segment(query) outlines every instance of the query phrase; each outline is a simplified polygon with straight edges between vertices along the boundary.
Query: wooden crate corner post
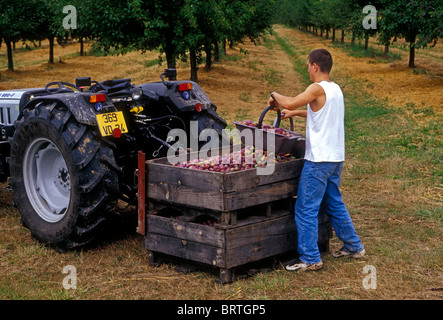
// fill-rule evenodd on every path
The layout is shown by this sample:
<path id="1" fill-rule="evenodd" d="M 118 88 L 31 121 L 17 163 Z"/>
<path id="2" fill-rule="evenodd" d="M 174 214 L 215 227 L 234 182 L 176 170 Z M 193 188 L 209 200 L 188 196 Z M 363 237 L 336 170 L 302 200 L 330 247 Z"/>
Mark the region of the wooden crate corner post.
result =
<path id="1" fill-rule="evenodd" d="M 138 191 L 137 195 L 138 199 L 138 220 L 137 233 L 138 233 L 144 236 L 146 235 L 146 215 L 145 211 L 146 199 L 146 156 L 142 151 L 138 151 Z"/>

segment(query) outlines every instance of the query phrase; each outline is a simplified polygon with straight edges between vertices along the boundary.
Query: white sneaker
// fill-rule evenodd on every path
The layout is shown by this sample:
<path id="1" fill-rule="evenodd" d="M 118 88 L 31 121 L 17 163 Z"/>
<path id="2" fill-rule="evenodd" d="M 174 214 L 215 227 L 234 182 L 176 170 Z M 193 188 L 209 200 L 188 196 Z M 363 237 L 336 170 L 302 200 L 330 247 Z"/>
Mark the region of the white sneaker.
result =
<path id="1" fill-rule="evenodd" d="M 319 269 L 322 268 L 323 264 L 323 262 L 314 263 L 310 264 L 301 261 L 298 263 L 294 263 L 296 264 L 286 266 L 286 270 L 289 271 L 314 271 Z"/>
<path id="2" fill-rule="evenodd" d="M 332 253 L 332 256 L 336 258 L 345 257 L 351 257 L 357 259 L 362 258 L 365 254 L 366 253 L 365 249 L 363 249 L 360 251 L 356 253 L 351 253 L 347 251 L 342 247 L 342 248 Z"/>

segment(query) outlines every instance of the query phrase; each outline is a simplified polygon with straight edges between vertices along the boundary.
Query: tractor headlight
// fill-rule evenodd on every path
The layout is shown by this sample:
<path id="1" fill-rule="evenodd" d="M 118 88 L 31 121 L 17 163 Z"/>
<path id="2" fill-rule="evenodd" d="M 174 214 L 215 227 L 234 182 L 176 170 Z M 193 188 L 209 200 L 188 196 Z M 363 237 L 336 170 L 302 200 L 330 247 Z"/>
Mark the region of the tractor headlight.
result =
<path id="1" fill-rule="evenodd" d="M 140 99 L 143 94 L 143 92 L 141 88 L 136 88 L 132 95 L 132 99 L 136 101 Z"/>

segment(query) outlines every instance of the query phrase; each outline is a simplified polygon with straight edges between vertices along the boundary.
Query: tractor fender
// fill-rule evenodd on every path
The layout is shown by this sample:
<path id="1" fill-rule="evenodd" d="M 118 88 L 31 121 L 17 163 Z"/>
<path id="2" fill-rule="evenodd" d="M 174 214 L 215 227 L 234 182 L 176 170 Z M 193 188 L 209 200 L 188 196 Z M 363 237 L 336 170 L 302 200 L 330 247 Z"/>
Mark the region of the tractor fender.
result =
<path id="1" fill-rule="evenodd" d="M 23 109 L 34 108 L 38 104 L 42 102 L 48 105 L 54 103 L 60 104 L 66 106 L 78 122 L 86 125 L 97 126 L 96 113 L 93 107 L 89 102 L 89 95 L 85 95 L 80 93 L 74 93 L 69 93 L 55 94 L 47 96 L 37 97 L 30 101 Z"/>

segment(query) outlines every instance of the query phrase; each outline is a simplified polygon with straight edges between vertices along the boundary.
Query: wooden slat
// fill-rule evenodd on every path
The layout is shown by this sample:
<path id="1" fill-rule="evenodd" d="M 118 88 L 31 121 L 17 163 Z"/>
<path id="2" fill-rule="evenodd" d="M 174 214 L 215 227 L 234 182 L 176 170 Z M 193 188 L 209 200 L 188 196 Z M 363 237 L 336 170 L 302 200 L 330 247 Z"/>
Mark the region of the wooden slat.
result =
<path id="1" fill-rule="evenodd" d="M 252 243 L 261 242 L 270 242 L 275 243 L 274 239 L 283 235 L 285 237 L 289 235 L 296 234 L 296 228 L 294 218 L 292 214 L 288 214 L 288 215 L 274 219 L 268 219 L 252 224 L 236 228 L 232 228 L 226 231 L 226 249 L 231 250 L 250 245 Z"/>
<path id="2" fill-rule="evenodd" d="M 282 199 L 291 197 L 296 195 L 299 179 L 292 179 L 290 180 L 281 181 L 270 184 L 258 186 L 254 188 L 246 189 L 224 195 L 224 210 L 237 210 Z"/>
<path id="3" fill-rule="evenodd" d="M 148 179 L 148 188 L 149 192 L 148 195 L 149 199 L 157 200 L 173 204 L 177 204 L 209 209 L 216 211 L 225 211 L 224 204 L 223 193 L 219 192 L 219 191 L 203 190 L 199 188 L 174 184 L 169 184 L 164 182 L 156 184 L 152 180 Z M 193 182 L 198 186 L 198 179 Z"/>
<path id="4" fill-rule="evenodd" d="M 164 236 L 174 237 L 183 240 L 191 241 L 221 248 L 225 246 L 224 230 L 219 230 L 213 227 L 195 223 L 182 221 L 150 214 L 147 216 L 148 228 L 148 233 L 166 235 Z"/>
<path id="5" fill-rule="evenodd" d="M 209 191 L 220 192 L 223 185 L 223 174 L 215 172 L 196 170 L 178 167 L 167 164 L 156 163 L 153 159 L 147 162 L 148 180 L 154 184 L 165 183 L 171 185 L 194 188 L 195 187 Z"/>
<path id="6" fill-rule="evenodd" d="M 235 249 L 227 250 L 225 259 L 226 268 L 232 268 L 263 259 L 281 254 L 291 251 L 296 250 L 297 238 L 296 240 L 295 234 L 291 235 L 282 235 L 280 234 L 266 240 L 258 240 L 256 241 Z"/>
<path id="7" fill-rule="evenodd" d="M 231 268 L 255 261 L 287 252 L 296 249 L 297 240 L 295 223 L 292 215 L 271 219 L 243 227 L 226 230 L 226 264 L 227 268 Z"/>
<path id="8" fill-rule="evenodd" d="M 230 173 L 225 173 L 223 177 L 223 192 L 227 193 L 234 192 L 241 190 L 253 188 L 274 183 L 281 181 L 296 179 L 299 179 L 304 162 L 305 161 L 301 159 L 280 163 L 276 163 L 272 174 L 268 175 L 257 175 L 257 170 L 247 170 Z"/>
<path id="9" fill-rule="evenodd" d="M 225 260 L 225 253 L 224 249 L 200 243 L 196 243 L 191 241 L 187 241 L 175 238 L 157 234 L 148 233 L 145 239 L 145 246 L 147 250 L 168 254 L 177 257 L 187 259 L 218 267 L 224 268 L 226 267 Z"/>

